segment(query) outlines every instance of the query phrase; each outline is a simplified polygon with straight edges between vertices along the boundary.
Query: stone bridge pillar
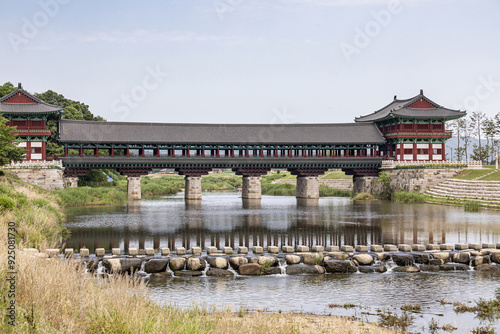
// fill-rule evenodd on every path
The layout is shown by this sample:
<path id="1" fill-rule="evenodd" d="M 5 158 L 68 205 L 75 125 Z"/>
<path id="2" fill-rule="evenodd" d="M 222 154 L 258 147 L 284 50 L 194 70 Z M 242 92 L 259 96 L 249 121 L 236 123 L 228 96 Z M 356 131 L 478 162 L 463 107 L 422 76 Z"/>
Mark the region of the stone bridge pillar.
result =
<path id="1" fill-rule="evenodd" d="M 261 199 L 262 197 L 261 186 L 261 176 L 243 176 L 242 181 L 242 198 L 245 199 Z"/>
<path id="2" fill-rule="evenodd" d="M 319 180 L 318 176 L 301 176 L 297 176 L 296 191 L 296 198 L 309 199 L 319 199 Z"/>
<path id="3" fill-rule="evenodd" d="M 242 175 L 242 198 L 246 203 L 243 205 L 258 206 L 262 197 L 261 184 L 261 176 L 266 174 L 272 169 L 267 167 L 242 167 L 240 168 L 233 168 L 233 171 L 238 175 Z M 250 204 L 249 201 L 256 202 Z"/>
<path id="4" fill-rule="evenodd" d="M 152 170 L 152 168 L 146 167 L 122 167 L 115 169 L 122 175 L 127 175 L 127 185 L 128 201 L 140 201 L 142 197 L 141 192 L 141 175 L 145 175 L 149 174 Z"/>
<path id="5" fill-rule="evenodd" d="M 131 201 L 141 200 L 141 177 L 130 176 L 128 177 L 127 178 L 127 186 L 128 200 Z"/>
<path id="6" fill-rule="evenodd" d="M 354 176 L 353 179 L 353 195 L 355 195 L 359 193 L 372 193 L 372 188 L 371 184 L 374 179 L 378 178 L 379 177 L 371 176 Z"/>
<path id="7" fill-rule="evenodd" d="M 198 202 L 202 200 L 202 188 L 201 183 L 202 179 L 201 175 L 206 175 L 213 169 L 210 167 L 184 167 L 180 168 L 175 168 L 179 175 L 185 175 L 185 202 Z"/>
<path id="8" fill-rule="evenodd" d="M 319 200 L 319 180 L 318 176 L 329 170 L 325 167 L 301 167 L 299 168 L 291 168 L 289 169 L 293 175 L 297 175 L 296 192 L 296 197 L 298 202 L 305 202 L 302 200 L 310 200 L 306 202 L 309 205 L 317 205 L 317 201 Z"/>
<path id="9" fill-rule="evenodd" d="M 190 176 L 186 175 L 185 178 L 185 198 L 186 200 L 190 200 L 201 201 L 202 197 L 201 176 Z"/>

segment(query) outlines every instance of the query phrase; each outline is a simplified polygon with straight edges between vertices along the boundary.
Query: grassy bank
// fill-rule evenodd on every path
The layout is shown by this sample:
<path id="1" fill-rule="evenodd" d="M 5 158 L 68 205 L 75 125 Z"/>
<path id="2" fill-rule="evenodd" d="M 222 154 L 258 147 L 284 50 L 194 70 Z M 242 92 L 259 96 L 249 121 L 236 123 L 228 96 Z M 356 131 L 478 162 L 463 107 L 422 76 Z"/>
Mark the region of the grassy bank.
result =
<path id="1" fill-rule="evenodd" d="M 24 247 L 49 248 L 57 246 L 62 228 L 62 215 L 58 196 L 19 181 L 10 175 L 0 177 L 0 226 L 4 232 L 0 234 L 0 252 L 7 255 L 8 245 L 7 226 L 10 221 L 15 222 L 17 231 L 15 264 L 16 276 L 15 297 L 9 297 L 9 284 L 2 284 L 0 288 L 3 298 L 0 298 L 0 332 L 5 333 L 193 333 L 314 333 L 321 332 L 344 333 L 393 333 L 379 326 L 336 317 L 294 314 L 249 313 L 245 312 L 233 313 L 228 311 L 193 307 L 187 310 L 157 304 L 149 298 L 147 285 L 127 276 L 114 275 L 106 279 L 97 279 L 83 274 L 83 270 L 78 264 L 54 259 L 49 260 L 23 252 Z M 8 274 L 7 256 L 1 256 L 0 261 L 0 278 L 4 283 Z M 15 301 L 16 312 L 15 326 L 8 325 L 11 300 Z"/>
<path id="2" fill-rule="evenodd" d="M 424 194 L 417 192 L 412 192 L 400 190 L 395 192 L 392 196 L 392 200 L 395 202 L 402 203 L 422 203 L 426 202 L 427 198 L 428 197 Z"/>

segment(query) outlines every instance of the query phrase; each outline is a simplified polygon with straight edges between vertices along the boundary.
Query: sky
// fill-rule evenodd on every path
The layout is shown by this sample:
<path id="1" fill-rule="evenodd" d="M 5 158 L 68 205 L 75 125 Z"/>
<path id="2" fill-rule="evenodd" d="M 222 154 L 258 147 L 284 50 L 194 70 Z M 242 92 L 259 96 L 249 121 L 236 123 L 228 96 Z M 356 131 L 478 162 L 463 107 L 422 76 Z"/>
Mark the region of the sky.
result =
<path id="1" fill-rule="evenodd" d="M 22 83 L 29 92 L 56 91 L 68 98 L 88 104 L 92 113 L 111 121 L 178 123 L 348 123 L 358 116 L 368 114 L 390 103 L 396 94 L 401 99 L 413 97 L 422 89 L 428 98 L 448 108 L 482 112 L 491 117 L 500 111 L 500 0 L 414 0 L 396 1 L 374 0 L 172 0 L 129 1 L 27 0 L 3 2 L 0 14 L 0 35 L 3 41 L 0 56 L 0 82 Z"/>

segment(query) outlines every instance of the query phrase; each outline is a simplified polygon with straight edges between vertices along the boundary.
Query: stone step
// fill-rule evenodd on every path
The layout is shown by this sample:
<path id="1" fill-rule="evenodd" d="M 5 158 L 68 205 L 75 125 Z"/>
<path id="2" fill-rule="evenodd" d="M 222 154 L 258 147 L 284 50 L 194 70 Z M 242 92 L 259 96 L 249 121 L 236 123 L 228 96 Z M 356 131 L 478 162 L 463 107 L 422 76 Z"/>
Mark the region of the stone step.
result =
<path id="1" fill-rule="evenodd" d="M 500 193 L 489 193 L 481 191 L 451 191 L 447 189 L 443 189 L 439 188 L 435 187 L 437 188 L 433 188 L 428 191 L 430 194 L 430 192 L 443 195 L 444 196 L 462 196 L 474 198 L 487 198 L 495 200 L 498 199 L 500 200 Z"/>
<path id="2" fill-rule="evenodd" d="M 451 197 L 453 196 L 443 196 L 431 194 L 427 193 L 431 198 L 448 200 L 452 199 L 464 201 L 465 200 L 473 200 L 481 203 L 484 204 L 496 206 L 500 206 L 500 200 L 498 201 L 485 200 L 473 198 L 462 198 L 457 196 Z"/>

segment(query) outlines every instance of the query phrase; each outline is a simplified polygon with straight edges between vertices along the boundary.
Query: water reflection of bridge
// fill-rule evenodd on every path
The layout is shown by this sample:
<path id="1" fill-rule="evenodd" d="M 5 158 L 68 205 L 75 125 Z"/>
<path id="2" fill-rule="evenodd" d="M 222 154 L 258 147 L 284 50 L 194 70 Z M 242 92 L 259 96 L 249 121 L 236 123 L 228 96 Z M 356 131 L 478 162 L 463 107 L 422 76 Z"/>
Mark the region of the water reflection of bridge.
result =
<path id="1" fill-rule="evenodd" d="M 152 232 L 140 226 L 135 230 L 127 226 L 122 229 L 107 228 L 103 229 L 73 229 L 71 237 L 67 242 L 68 247 L 77 248 L 88 247 L 92 252 L 96 248 L 122 248 L 125 252 L 130 248 L 136 248 L 143 249 L 147 247 L 158 249 L 165 247 L 172 249 L 181 246 L 188 248 L 195 246 L 200 246 L 204 249 L 209 246 L 214 246 L 218 248 L 229 246 L 235 248 L 239 246 L 245 246 L 249 248 L 256 246 L 306 245 L 310 247 L 314 245 L 356 245 L 412 243 L 442 243 L 446 243 L 446 234 L 444 230 L 438 231 L 428 230 L 424 236 L 422 231 L 416 227 L 410 231 L 404 229 L 396 230 L 391 228 L 385 229 L 379 224 L 375 225 L 366 225 L 339 223 L 332 223 L 324 225 L 304 224 L 299 223 L 284 229 L 272 229 L 258 223 L 262 219 L 258 217 L 248 217 L 246 225 L 226 230 L 213 230 L 199 226 L 188 226 L 169 232 Z"/>

